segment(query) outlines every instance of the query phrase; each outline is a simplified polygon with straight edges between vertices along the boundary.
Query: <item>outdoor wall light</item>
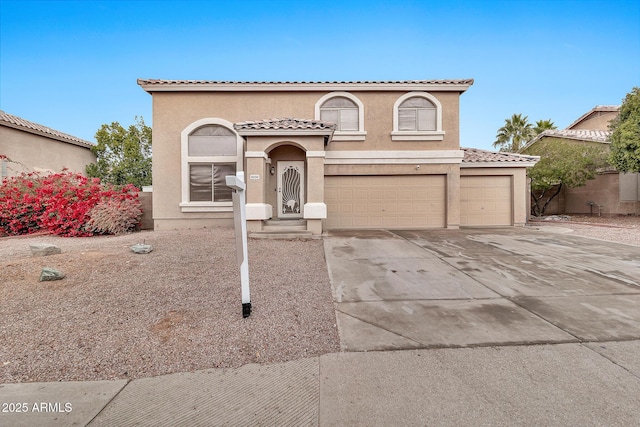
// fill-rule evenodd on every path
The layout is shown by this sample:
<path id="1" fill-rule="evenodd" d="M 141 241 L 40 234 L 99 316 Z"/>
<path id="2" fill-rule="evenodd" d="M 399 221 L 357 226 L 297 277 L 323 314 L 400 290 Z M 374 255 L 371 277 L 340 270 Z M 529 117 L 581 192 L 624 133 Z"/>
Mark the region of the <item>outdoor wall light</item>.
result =
<path id="1" fill-rule="evenodd" d="M 270 169 L 270 174 L 273 175 L 275 174 L 275 167 L 272 166 Z"/>

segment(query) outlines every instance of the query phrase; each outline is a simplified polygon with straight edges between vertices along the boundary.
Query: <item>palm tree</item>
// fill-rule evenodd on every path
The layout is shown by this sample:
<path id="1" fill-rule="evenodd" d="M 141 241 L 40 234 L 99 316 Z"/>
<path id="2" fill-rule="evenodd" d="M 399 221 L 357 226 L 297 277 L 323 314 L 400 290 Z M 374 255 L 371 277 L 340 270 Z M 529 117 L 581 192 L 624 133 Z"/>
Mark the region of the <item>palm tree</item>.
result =
<path id="1" fill-rule="evenodd" d="M 526 116 L 522 117 L 522 114 L 514 114 L 511 118 L 505 120 L 505 125 L 499 129 L 496 136 L 496 140 L 493 144 L 493 148 L 498 148 L 502 151 L 514 152 L 518 152 L 521 147 L 530 139 L 535 136 L 533 127 L 528 121 L 528 117 Z"/>
<path id="2" fill-rule="evenodd" d="M 546 130 L 550 130 L 557 129 L 557 127 L 553 122 L 553 121 L 549 119 L 550 120 L 540 120 L 536 121 L 535 126 L 533 129 L 535 133 L 534 137 L 535 136 L 539 135 L 541 133 Z"/>

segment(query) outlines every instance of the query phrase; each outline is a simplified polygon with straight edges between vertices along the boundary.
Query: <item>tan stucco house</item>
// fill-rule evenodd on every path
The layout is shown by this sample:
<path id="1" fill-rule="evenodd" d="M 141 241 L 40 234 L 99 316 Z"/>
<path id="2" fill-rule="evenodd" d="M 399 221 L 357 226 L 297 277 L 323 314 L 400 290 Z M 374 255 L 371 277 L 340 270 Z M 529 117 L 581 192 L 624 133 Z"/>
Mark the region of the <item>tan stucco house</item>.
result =
<path id="1" fill-rule="evenodd" d="M 322 82 L 240 82 L 138 79 L 138 84 L 153 97 L 153 215 L 156 229 L 215 226 L 233 223 L 230 190 L 224 185 L 224 176 L 244 170 L 247 184 L 247 225 L 254 234 L 269 230 L 275 224 L 294 224 L 315 236 L 332 229 L 385 228 L 401 229 L 456 228 L 460 226 L 517 226 L 526 223 L 528 197 L 525 168 L 535 165 L 536 157 L 461 148 L 459 133 L 459 97 L 473 84 L 473 80 Z"/>
<path id="2" fill-rule="evenodd" d="M 613 168 L 599 172 L 594 179 L 588 181 L 583 187 L 571 188 L 564 186 L 557 198 L 552 201 L 546 210 L 546 214 L 589 214 L 600 215 L 629 214 L 640 214 L 640 173 L 620 173 Z M 597 144 L 609 147 L 609 123 L 619 114 L 620 106 L 612 105 L 598 105 L 581 116 L 563 130 L 547 130 L 532 139 L 522 150 L 523 151 L 546 139 L 567 141 L 576 144 Z"/>
<path id="3" fill-rule="evenodd" d="M 0 110 L 0 153 L 8 157 L 12 162 L 0 160 L 0 180 L 6 177 L 18 175 L 23 172 L 59 172 L 66 168 L 71 171 L 84 174 L 86 165 L 96 162 L 96 157 L 91 151 L 92 143 L 73 136 L 4 112 Z"/>

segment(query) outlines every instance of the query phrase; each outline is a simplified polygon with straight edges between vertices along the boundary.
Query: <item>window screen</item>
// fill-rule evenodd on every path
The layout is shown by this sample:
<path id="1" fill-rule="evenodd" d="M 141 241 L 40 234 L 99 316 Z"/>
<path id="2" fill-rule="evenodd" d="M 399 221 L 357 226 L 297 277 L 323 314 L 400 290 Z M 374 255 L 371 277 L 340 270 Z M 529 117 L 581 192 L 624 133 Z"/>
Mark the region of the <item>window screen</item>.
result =
<path id="1" fill-rule="evenodd" d="M 343 97 L 335 97 L 326 101 L 320 108 L 320 120 L 336 123 L 338 126 L 337 131 L 359 131 L 359 112 L 358 107 L 354 102 L 347 98 Z"/>
<path id="2" fill-rule="evenodd" d="M 403 131 L 429 131 L 436 130 L 436 107 L 428 100 L 421 97 L 414 97 L 406 100 L 398 107 L 398 130 Z"/>
<path id="3" fill-rule="evenodd" d="M 235 175 L 236 171 L 236 164 L 190 164 L 190 201 L 209 201 L 220 202 L 231 201 L 231 194 L 232 190 L 226 184 L 226 175 Z"/>

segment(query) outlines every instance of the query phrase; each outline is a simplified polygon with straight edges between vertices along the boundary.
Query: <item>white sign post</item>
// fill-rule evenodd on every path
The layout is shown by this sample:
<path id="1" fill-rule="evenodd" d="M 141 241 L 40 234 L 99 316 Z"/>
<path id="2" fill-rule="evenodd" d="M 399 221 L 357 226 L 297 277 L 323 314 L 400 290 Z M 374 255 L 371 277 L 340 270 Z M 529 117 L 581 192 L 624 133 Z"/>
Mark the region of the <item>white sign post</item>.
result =
<path id="1" fill-rule="evenodd" d="M 232 198 L 234 214 L 234 220 L 235 236 L 237 251 L 237 259 L 240 270 L 241 284 L 242 310 L 242 314 L 244 318 L 250 316 L 251 312 L 251 306 L 249 282 L 248 256 L 247 241 L 246 214 L 246 194 L 245 192 L 246 186 L 244 178 L 244 172 L 240 171 L 234 176 L 230 175 L 226 177 L 226 185 L 233 189 Z"/>

